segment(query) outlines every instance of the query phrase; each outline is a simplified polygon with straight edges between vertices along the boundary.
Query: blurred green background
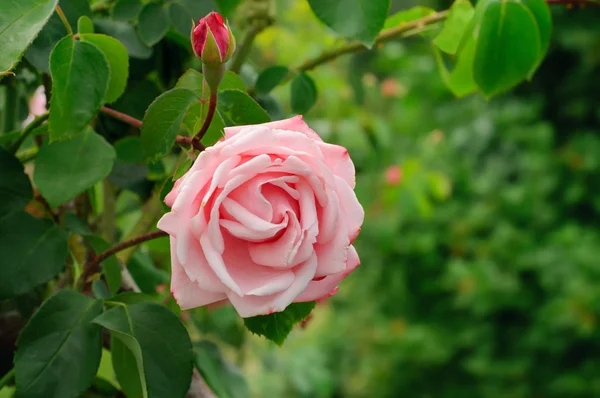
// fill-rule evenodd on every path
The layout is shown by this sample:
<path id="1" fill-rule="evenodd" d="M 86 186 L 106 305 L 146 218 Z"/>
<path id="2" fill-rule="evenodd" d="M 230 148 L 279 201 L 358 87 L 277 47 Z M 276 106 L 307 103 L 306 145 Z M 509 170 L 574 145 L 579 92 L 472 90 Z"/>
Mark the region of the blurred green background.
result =
<path id="1" fill-rule="evenodd" d="M 225 349 L 241 367 L 254 397 L 450 397 L 455 398 L 600 397 L 600 334 L 597 323 L 600 310 L 600 25 L 600 8 L 568 8 L 555 6 L 553 40 L 550 53 L 532 81 L 489 101 L 477 95 L 456 100 L 442 84 L 429 42 L 418 37 L 390 43 L 376 50 L 342 58 L 311 73 L 317 83 L 320 99 L 305 119 L 325 140 L 348 147 L 358 172 L 357 194 L 366 211 L 365 223 L 356 245 L 363 264 L 341 285 L 338 295 L 319 305 L 304 328 L 297 328 L 281 348 L 248 335 L 240 353 L 233 348 L 241 341 L 224 325 L 214 327 Z M 306 2 L 278 1 L 277 24 L 259 35 L 246 76 L 275 64 L 295 65 L 336 43 L 336 39 L 316 21 Z M 422 4 L 443 10 L 450 4 L 394 2 L 391 12 Z M 289 105 L 289 87 L 278 87 L 273 96 Z M 385 172 L 395 166 L 396 180 L 388 181 Z M 206 315 L 216 320 L 230 310 L 226 309 Z M 284 106 L 280 116 L 290 115 Z"/>
<path id="2" fill-rule="evenodd" d="M 414 37 L 391 42 L 377 49 L 339 58 L 308 73 L 318 83 L 318 101 L 304 118 L 326 141 L 347 146 L 357 170 L 357 194 L 367 213 L 360 237 L 355 242 L 362 264 L 341 284 L 338 295 L 317 305 L 312 317 L 294 330 L 281 348 L 245 331 L 243 323 L 231 306 L 212 311 L 198 309 L 182 314 L 197 345 L 203 373 L 219 397 L 318 398 L 585 398 L 600 397 L 600 178 L 600 6 L 570 7 L 553 5 L 554 27 L 550 52 L 530 83 L 487 101 L 481 95 L 455 99 L 440 79 L 429 38 Z M 295 66 L 342 41 L 319 23 L 304 0 L 276 0 L 275 23 L 260 34 L 241 74 L 250 88 L 261 71 L 272 65 Z M 152 99 L 171 86 L 188 66 L 201 67 L 177 41 L 168 36 L 147 61 L 132 57 L 127 92 L 113 107 L 141 119 Z M 178 158 L 174 155 L 152 165 L 120 158 L 109 179 L 121 189 L 117 203 L 118 231 L 125 236 L 142 214 L 140 206 L 156 182 L 171 176 Z M 127 266 L 143 292 L 156 294 L 156 287 L 169 284 L 169 251 L 167 238 L 145 243 Z M 289 83 L 258 99 L 275 120 L 291 116 Z M 101 115 L 95 128 L 111 142 L 124 142 L 128 127 Z M 447 1 L 410 2 L 393 0 L 390 13 L 421 5 L 444 11 L 452 4 Z M 247 14 L 241 6 L 228 17 L 239 41 Z M 208 0 L 180 0 L 197 8 L 200 16 L 214 8 Z M 100 375 L 112 381 L 109 353 L 105 350 Z M 173 310 L 179 311 L 165 289 L 159 293 Z M 3 370 L 12 367 L 12 357 L 0 357 Z M 12 349 L 15 335 L 2 346 Z M 25 119 L 27 107 L 23 100 L 21 117 Z M 229 361 L 220 362 L 219 349 Z"/>

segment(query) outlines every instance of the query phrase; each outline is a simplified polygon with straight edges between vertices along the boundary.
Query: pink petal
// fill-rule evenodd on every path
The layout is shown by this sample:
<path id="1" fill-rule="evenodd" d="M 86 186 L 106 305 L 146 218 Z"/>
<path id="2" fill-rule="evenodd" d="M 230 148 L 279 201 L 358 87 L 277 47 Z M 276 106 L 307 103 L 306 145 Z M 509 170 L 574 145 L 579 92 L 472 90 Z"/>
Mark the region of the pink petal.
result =
<path id="1" fill-rule="evenodd" d="M 301 115 L 296 116 L 291 118 L 286 119 L 263 124 L 263 126 L 273 129 L 287 130 L 300 132 L 304 134 L 308 137 L 318 141 L 323 141 L 303 120 Z M 236 126 L 234 127 L 228 127 L 224 129 L 225 134 L 226 138 L 230 138 L 238 134 L 239 132 L 253 126 Z"/>
<path id="2" fill-rule="evenodd" d="M 201 289 L 212 292 L 221 293 L 225 292 L 227 288 L 221 281 L 209 265 L 199 243 L 195 239 L 191 239 L 189 243 L 189 253 L 187 257 L 187 262 L 183 269 L 191 281 L 196 282 Z"/>
<path id="3" fill-rule="evenodd" d="M 231 141 L 224 141 L 220 156 L 227 157 L 242 154 L 256 156 L 262 154 L 285 155 L 295 155 L 303 153 L 322 156 L 319 148 L 315 140 L 310 139 L 300 132 L 281 130 L 273 130 L 266 128 L 262 125 L 258 125 L 253 128 L 249 129 L 247 133 L 237 135 L 233 137 Z"/>
<path id="4" fill-rule="evenodd" d="M 348 252 L 350 244 L 350 241 L 346 232 L 348 228 L 344 217 L 339 217 L 337 227 L 337 231 L 333 239 L 324 244 L 315 244 L 314 247 L 318 260 L 318 265 L 316 273 L 316 277 L 320 277 L 335 274 L 344 271 L 348 257 Z"/>
<path id="5" fill-rule="evenodd" d="M 348 260 L 344 272 L 328 276 L 320 280 L 310 282 L 304 292 L 295 299 L 294 302 L 305 302 L 319 300 L 334 294 L 339 283 L 360 264 L 360 261 L 357 253 L 353 246 L 350 246 L 348 253 Z"/>
<path id="6" fill-rule="evenodd" d="M 286 225 L 280 223 L 276 224 L 265 220 L 252 213 L 239 203 L 229 198 L 225 198 L 222 203 L 223 207 L 233 218 L 235 220 L 247 228 L 256 232 L 261 235 L 260 239 L 270 238 L 286 226 Z M 222 222 L 228 220 L 220 220 Z M 264 235 L 266 231 L 268 234 Z"/>
<path id="7" fill-rule="evenodd" d="M 204 18 L 208 27 L 212 33 L 214 37 L 220 53 L 222 60 L 227 53 L 229 45 L 229 37 L 228 28 L 224 25 L 222 16 L 216 12 L 212 12 Z"/>
<path id="8" fill-rule="evenodd" d="M 176 237 L 178 229 L 181 223 L 177 214 L 173 212 L 165 213 L 158 222 L 157 225 L 158 228 L 167 233 L 173 237 Z"/>
<path id="9" fill-rule="evenodd" d="M 340 207 L 336 192 L 331 189 L 327 189 L 328 201 L 327 206 L 321 206 L 317 207 L 317 214 L 319 221 L 319 233 L 317 236 L 317 241 L 320 245 L 329 242 L 335 235 L 337 231 Z"/>
<path id="10" fill-rule="evenodd" d="M 200 237 L 200 244 L 209 265 L 223 284 L 233 291 L 240 295 L 243 294 L 241 289 L 233 279 L 228 270 L 226 264 L 225 264 L 221 255 L 213 246 L 207 232 Z"/>
<path id="11" fill-rule="evenodd" d="M 281 312 L 304 290 L 311 280 L 314 275 L 314 271 L 316 268 L 316 259 L 313 255 L 311 259 L 300 265 L 294 269 L 295 279 L 291 286 L 283 292 L 267 296 L 247 296 L 243 297 L 232 292 L 228 292 L 227 296 L 239 315 L 244 318 L 268 314 L 275 312 Z"/>
<path id="12" fill-rule="evenodd" d="M 345 147 L 322 142 L 318 144 L 324 156 L 324 161 L 334 174 L 344 179 L 351 188 L 355 188 L 355 167 Z"/>
<path id="13" fill-rule="evenodd" d="M 269 267 L 265 267 L 254 263 L 248 252 L 248 244 L 245 242 L 225 234 L 226 249 L 223 255 L 223 259 L 232 278 L 240 288 L 241 292 L 240 296 L 250 295 L 263 296 L 269 295 L 280 292 L 290 287 L 294 280 L 294 273 L 290 270 L 276 269 Z"/>
<path id="14" fill-rule="evenodd" d="M 248 243 L 248 249 L 249 255 L 255 263 L 270 267 L 281 268 L 286 268 L 290 266 L 297 252 L 296 242 L 301 239 L 302 233 L 299 222 L 295 214 L 291 213 L 286 213 L 289 222 L 285 231 L 279 238 L 274 241 L 261 243 Z"/>
<path id="15" fill-rule="evenodd" d="M 348 233 L 351 242 L 355 239 L 360 231 L 361 226 L 364 220 L 364 210 L 357 198 L 355 193 L 345 181 L 340 177 L 336 176 L 336 181 L 337 193 L 341 208 L 346 217 L 348 229 Z"/>
<path id="16" fill-rule="evenodd" d="M 183 310 L 201 306 L 216 302 L 225 299 L 227 296 L 223 293 L 210 292 L 202 289 L 195 283 L 190 280 L 178 261 L 175 252 L 175 238 L 171 238 L 170 244 L 171 246 L 171 262 L 172 266 L 171 291 L 175 299 Z"/>

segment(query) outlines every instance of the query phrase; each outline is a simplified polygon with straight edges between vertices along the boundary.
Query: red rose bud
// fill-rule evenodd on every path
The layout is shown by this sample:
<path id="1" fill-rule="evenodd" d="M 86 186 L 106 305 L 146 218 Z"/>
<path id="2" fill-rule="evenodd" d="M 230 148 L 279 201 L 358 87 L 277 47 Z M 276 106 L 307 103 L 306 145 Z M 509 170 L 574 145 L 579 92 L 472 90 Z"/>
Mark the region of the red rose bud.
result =
<path id="1" fill-rule="evenodd" d="M 229 60 L 235 49 L 235 39 L 228 25 L 224 21 L 222 16 L 215 12 L 211 12 L 205 17 L 200 19 L 197 26 L 193 26 L 191 34 L 192 47 L 195 54 L 204 64 L 215 65 L 222 64 Z"/>

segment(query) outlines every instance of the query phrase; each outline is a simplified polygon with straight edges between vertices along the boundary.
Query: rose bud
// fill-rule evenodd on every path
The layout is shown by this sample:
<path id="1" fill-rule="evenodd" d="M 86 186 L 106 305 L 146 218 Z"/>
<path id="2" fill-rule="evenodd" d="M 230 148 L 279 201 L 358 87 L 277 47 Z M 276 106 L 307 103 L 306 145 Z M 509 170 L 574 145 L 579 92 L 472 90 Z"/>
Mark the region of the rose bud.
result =
<path id="1" fill-rule="evenodd" d="M 193 27 L 191 35 L 192 47 L 195 54 L 204 64 L 222 64 L 228 61 L 235 50 L 235 39 L 228 25 L 224 21 L 222 16 L 215 12 L 211 12 L 205 17 L 200 19 L 197 26 Z"/>
<path id="2" fill-rule="evenodd" d="M 172 190 L 165 198 L 165 203 L 172 209 L 158 221 L 158 228 L 170 234 L 172 276 L 170 289 L 182 310 L 219 303 L 230 303 L 243 318 L 283 311 L 290 303 L 316 301 L 335 295 L 338 286 L 359 264 L 359 257 L 352 243 L 359 233 L 365 213 L 355 194 L 355 170 L 346 148 L 326 143 L 298 116 L 293 118 L 259 125 L 225 127 L 225 137 L 201 153 L 192 166 L 175 184 Z"/>

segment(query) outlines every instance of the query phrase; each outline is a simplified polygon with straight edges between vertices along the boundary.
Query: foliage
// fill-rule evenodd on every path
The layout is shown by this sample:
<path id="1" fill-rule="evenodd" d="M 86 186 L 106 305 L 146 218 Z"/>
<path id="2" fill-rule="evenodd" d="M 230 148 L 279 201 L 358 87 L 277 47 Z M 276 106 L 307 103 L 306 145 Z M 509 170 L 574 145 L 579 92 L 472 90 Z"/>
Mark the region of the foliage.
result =
<path id="1" fill-rule="evenodd" d="M 597 24 L 581 16 L 572 23 L 556 12 L 554 24 L 545 1 L 456 0 L 449 8 L 420 6 L 408 9 L 388 0 L 318 1 L 224 0 L 147 2 L 138 0 L 19 0 L 0 17 L 0 111 L 0 376 L 0 396 L 55 397 L 184 397 L 200 376 L 219 397 L 290 396 L 590 397 L 600 394 L 594 377 L 597 372 L 598 248 L 597 216 L 598 90 Z M 368 214 L 357 245 L 363 264 L 330 301 L 290 305 L 284 312 L 241 320 L 232 308 L 180 310 L 168 290 L 170 257 L 169 239 L 135 240 L 152 232 L 164 209 L 160 202 L 192 162 L 192 137 L 206 127 L 201 146 L 216 144 L 226 126 L 264 123 L 300 112 L 325 140 L 347 147 L 358 170 L 357 194 Z M 208 90 L 188 40 L 192 22 L 215 8 L 228 17 L 241 45 L 219 87 L 215 117 L 207 117 Z M 566 58 L 572 78 L 556 82 L 556 69 Z M 385 181 L 384 168 L 400 165 L 400 182 Z M 41 87 L 45 89 L 49 112 L 34 108 Z M 252 377 L 246 383 L 232 358 Z M 281 349 L 252 335 L 248 330 L 276 343 Z"/>

